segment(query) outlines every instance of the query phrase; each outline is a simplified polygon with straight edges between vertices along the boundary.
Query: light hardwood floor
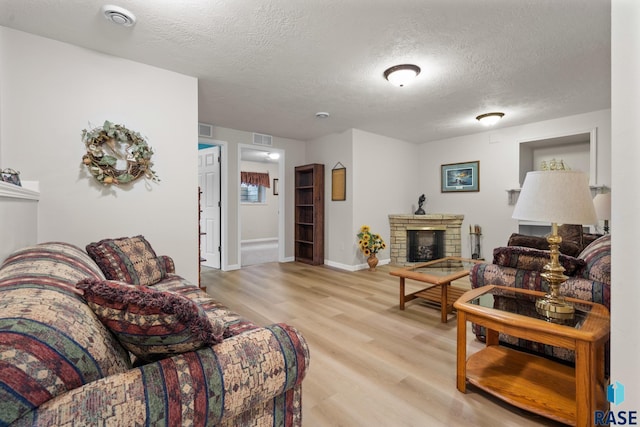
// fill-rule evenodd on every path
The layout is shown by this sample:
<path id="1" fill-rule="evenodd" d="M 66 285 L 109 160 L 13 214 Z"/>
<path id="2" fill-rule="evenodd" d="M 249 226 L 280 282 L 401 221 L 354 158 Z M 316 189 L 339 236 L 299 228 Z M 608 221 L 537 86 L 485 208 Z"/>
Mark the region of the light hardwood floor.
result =
<path id="1" fill-rule="evenodd" d="M 307 340 L 311 355 L 310 368 L 303 383 L 303 422 L 305 427 L 340 426 L 557 426 L 554 422 L 508 405 L 473 387 L 463 394 L 456 389 L 456 317 L 451 315 L 447 324 L 440 323 L 440 311 L 421 302 L 411 301 L 404 312 L 398 309 L 398 278 L 389 275 L 390 266 L 378 267 L 376 272 L 363 271 L 349 272 L 325 266 L 311 266 L 295 262 L 259 264 L 228 272 L 203 268 L 202 284 L 210 295 L 247 318 L 261 325 L 284 322 L 296 327 Z M 470 335 L 469 353 L 483 346 Z M 407 280 L 407 292 L 420 289 L 418 283 Z M 463 279 L 455 285 L 469 287 L 468 280 Z"/>

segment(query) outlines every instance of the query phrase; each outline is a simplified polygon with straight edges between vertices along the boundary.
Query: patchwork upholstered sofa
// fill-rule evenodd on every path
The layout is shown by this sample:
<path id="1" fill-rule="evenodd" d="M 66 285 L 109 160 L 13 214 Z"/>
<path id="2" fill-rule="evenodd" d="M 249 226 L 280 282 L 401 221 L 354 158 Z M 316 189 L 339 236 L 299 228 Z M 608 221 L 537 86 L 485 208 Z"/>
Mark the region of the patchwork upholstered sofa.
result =
<path id="1" fill-rule="evenodd" d="M 304 338 L 292 327 L 282 324 L 260 327 L 234 313 L 176 274 L 170 257 L 157 257 L 142 235 L 131 238 L 100 241 L 87 247 L 97 263 L 84 250 L 66 243 L 50 242 L 16 251 L 6 259 L 0 268 L 0 426 L 131 426 L 135 425 L 192 426 L 301 426 L 301 384 L 309 363 L 309 353 Z"/>
<path id="2" fill-rule="evenodd" d="M 524 246 L 507 246 L 493 249 L 493 263 L 474 264 L 470 272 L 470 281 L 473 289 L 489 284 L 548 292 L 548 284 L 541 276 L 545 264 L 549 262 L 549 251 Z M 565 296 L 598 303 L 610 310 L 611 279 L 610 275 L 611 261 L 611 234 L 599 237 L 590 243 L 575 257 L 561 253 L 559 261 L 565 269 L 565 274 L 569 277 L 561 286 L 561 294 Z M 574 362 L 574 352 L 569 350 L 513 337 L 500 333 L 499 341 L 526 350 L 569 362 Z M 484 340 L 485 329 L 474 324 L 473 331 L 480 340 Z M 494 304 L 509 304 L 507 300 L 497 299 Z"/>

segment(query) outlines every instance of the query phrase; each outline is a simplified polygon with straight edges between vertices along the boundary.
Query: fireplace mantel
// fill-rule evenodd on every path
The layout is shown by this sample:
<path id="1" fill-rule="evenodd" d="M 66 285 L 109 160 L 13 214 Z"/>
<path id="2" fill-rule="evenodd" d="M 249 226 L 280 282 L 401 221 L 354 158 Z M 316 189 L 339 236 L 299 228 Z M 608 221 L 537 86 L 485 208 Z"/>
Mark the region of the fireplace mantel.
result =
<path id="1" fill-rule="evenodd" d="M 418 227 L 446 227 L 444 241 L 445 246 L 444 251 L 444 256 L 461 256 L 461 226 L 465 215 L 453 214 L 427 214 L 423 215 L 405 214 L 389 214 L 390 230 L 390 264 L 402 266 L 414 264 L 407 262 L 407 229 Z"/>

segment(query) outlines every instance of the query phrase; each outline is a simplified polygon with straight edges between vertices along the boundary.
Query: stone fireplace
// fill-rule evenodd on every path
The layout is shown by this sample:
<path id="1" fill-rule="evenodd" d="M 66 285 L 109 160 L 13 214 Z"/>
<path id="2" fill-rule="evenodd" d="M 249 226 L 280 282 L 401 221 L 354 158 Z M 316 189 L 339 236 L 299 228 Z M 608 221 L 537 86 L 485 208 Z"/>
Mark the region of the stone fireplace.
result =
<path id="1" fill-rule="evenodd" d="M 448 256 L 461 256 L 461 226 L 465 215 L 443 214 L 414 215 L 408 214 L 406 215 L 389 215 L 390 227 L 390 264 L 395 265 L 407 265 Z"/>

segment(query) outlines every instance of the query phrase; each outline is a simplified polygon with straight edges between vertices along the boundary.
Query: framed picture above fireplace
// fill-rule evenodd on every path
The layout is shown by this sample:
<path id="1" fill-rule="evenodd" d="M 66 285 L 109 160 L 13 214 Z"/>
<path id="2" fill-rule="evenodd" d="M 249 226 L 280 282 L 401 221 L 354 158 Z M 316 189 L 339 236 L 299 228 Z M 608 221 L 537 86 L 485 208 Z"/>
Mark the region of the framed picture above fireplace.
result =
<path id="1" fill-rule="evenodd" d="M 479 161 L 472 161 L 472 162 L 445 164 L 441 165 L 441 192 L 477 192 L 480 188 Z"/>

